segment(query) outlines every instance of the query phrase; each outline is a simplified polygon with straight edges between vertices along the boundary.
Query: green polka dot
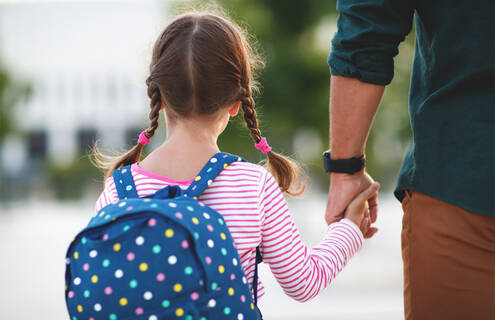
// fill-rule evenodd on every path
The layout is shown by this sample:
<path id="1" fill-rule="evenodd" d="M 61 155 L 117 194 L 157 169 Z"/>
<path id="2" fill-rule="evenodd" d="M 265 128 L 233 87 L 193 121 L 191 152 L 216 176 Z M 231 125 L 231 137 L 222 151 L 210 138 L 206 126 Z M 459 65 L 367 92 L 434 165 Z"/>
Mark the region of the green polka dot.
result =
<path id="1" fill-rule="evenodd" d="M 89 298 L 90 294 L 90 291 L 89 290 L 85 290 L 83 294 L 85 298 Z"/>
<path id="2" fill-rule="evenodd" d="M 226 256 L 227 254 L 227 250 L 224 248 L 222 248 L 221 251 L 222 255 Z"/>
<path id="3" fill-rule="evenodd" d="M 155 203 L 153 203 L 149 205 L 151 206 L 149 207 L 153 208 L 157 208 L 159 206 Z"/>
<path id="4" fill-rule="evenodd" d="M 104 267 L 108 267 L 110 264 L 110 260 L 108 259 L 104 259 L 102 263 L 103 268 Z"/>
<path id="5" fill-rule="evenodd" d="M 211 285 L 212 290 L 215 290 L 218 286 L 219 285 L 215 282 L 214 281 Z"/>
<path id="6" fill-rule="evenodd" d="M 168 300 L 163 300 L 161 304 L 163 308 L 168 308 L 170 305 L 170 301 Z"/>
<path id="7" fill-rule="evenodd" d="M 196 240 L 200 239 L 199 238 L 199 234 L 196 232 L 194 232 L 193 235 Z"/>
<path id="8" fill-rule="evenodd" d="M 127 225 L 123 227 L 123 231 L 125 232 L 129 230 L 131 228 L 129 227 L 131 226 Z"/>
<path id="9" fill-rule="evenodd" d="M 193 270 L 193 268 L 189 266 L 188 266 L 184 269 L 184 273 L 187 275 L 188 275 L 192 274 Z"/>
<path id="10" fill-rule="evenodd" d="M 127 185 L 126 188 L 127 192 L 128 191 L 132 190 L 132 186 L 131 185 Z"/>
<path id="11" fill-rule="evenodd" d="M 195 211 L 193 210 L 195 209 L 191 206 L 187 206 L 186 209 L 191 212 Z"/>
<path id="12" fill-rule="evenodd" d="M 138 286 L 138 282 L 136 280 L 132 280 L 129 282 L 129 286 L 132 288 L 136 288 Z"/>
<path id="13" fill-rule="evenodd" d="M 81 243 L 84 244 L 88 243 L 87 242 L 87 238 L 86 237 L 82 237 L 81 239 Z"/>
<path id="14" fill-rule="evenodd" d="M 228 307 L 225 307 L 224 309 L 224 313 L 225 315 L 229 315 L 231 311 L 232 310 Z"/>
<path id="15" fill-rule="evenodd" d="M 218 218 L 218 220 L 219 224 L 223 225 L 224 223 L 224 221 L 220 218 Z"/>
<path id="16" fill-rule="evenodd" d="M 112 314 L 109 315 L 109 319 L 112 320 L 116 320 L 117 319 L 117 315 L 112 313 Z"/>
<path id="17" fill-rule="evenodd" d="M 73 318 L 72 316 L 72 320 L 76 320 L 78 319 L 74 316 Z"/>
<path id="18" fill-rule="evenodd" d="M 207 320 L 207 318 L 205 317 L 201 317 L 200 320 Z"/>
<path id="19" fill-rule="evenodd" d="M 159 245 L 154 245 L 152 249 L 153 253 L 158 254 L 161 252 L 161 246 Z"/>
<path id="20" fill-rule="evenodd" d="M 187 315 L 185 318 L 185 320 L 191 320 L 194 318 L 190 315 Z"/>

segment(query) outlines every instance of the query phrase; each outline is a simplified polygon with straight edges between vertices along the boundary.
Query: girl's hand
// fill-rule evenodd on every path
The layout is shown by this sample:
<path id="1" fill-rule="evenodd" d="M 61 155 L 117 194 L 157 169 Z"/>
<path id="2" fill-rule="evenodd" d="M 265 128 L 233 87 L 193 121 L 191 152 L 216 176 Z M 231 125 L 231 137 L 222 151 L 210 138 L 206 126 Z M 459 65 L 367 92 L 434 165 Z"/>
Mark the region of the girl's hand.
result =
<path id="1" fill-rule="evenodd" d="M 376 182 L 374 182 L 366 189 L 355 197 L 351 202 L 346 209 L 344 213 L 344 217 L 354 222 L 362 231 L 363 235 L 367 234 L 369 228 L 371 224 L 371 220 L 368 201 L 369 199 L 377 196 L 380 184 Z"/>

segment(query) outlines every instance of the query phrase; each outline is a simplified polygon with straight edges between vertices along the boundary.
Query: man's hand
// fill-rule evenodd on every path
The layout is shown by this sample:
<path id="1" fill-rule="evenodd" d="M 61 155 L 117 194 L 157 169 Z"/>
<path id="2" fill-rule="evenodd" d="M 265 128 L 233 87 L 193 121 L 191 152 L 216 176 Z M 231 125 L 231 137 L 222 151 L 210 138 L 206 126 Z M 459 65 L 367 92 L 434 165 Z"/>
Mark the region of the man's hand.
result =
<path id="1" fill-rule="evenodd" d="M 370 186 L 374 181 L 364 170 L 351 175 L 350 174 L 332 173 L 331 176 L 330 187 L 325 217 L 327 224 L 339 221 L 344 217 L 344 212 L 347 207 L 356 196 Z M 360 228 L 365 238 L 371 238 L 379 229 L 369 226 L 376 221 L 378 210 L 378 200 L 376 195 L 375 195 L 368 200 L 369 212 L 366 214 L 360 226 Z"/>

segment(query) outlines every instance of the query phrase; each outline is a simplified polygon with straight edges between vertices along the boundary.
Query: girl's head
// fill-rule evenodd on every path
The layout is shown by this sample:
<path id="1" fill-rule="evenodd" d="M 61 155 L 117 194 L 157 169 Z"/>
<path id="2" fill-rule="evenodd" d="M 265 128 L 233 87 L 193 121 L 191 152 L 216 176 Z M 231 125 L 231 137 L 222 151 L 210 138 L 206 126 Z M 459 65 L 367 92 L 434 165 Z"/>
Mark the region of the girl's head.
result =
<path id="1" fill-rule="evenodd" d="M 233 23 L 217 15 L 202 13 L 188 13 L 178 17 L 165 28 L 154 45 L 149 76 L 146 81 L 151 110 L 149 114 L 150 124 L 145 132 L 146 138 L 151 138 L 157 129 L 160 110 L 165 107 L 168 120 L 172 122 L 194 116 L 207 116 L 226 110 L 239 102 L 244 116 L 245 123 L 255 143 L 259 143 L 262 138 L 258 125 L 257 115 L 252 94 L 255 84 L 252 74 L 261 63 L 251 49 L 246 37 L 240 28 Z M 291 194 L 299 193 L 291 188 L 300 177 L 300 170 L 292 161 L 274 152 L 268 152 L 268 166 L 283 191 Z M 105 167 L 109 169 L 107 176 L 116 168 L 139 161 L 143 145 L 138 143 L 134 148 Z"/>

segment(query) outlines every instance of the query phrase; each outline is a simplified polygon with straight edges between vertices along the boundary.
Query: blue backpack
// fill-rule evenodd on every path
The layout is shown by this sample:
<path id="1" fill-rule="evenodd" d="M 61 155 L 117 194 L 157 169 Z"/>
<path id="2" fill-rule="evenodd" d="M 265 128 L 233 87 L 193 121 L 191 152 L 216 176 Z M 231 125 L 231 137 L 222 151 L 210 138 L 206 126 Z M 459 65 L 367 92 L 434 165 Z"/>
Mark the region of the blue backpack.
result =
<path id="1" fill-rule="evenodd" d="M 130 167 L 126 166 L 113 172 L 113 176 L 119 199 L 117 203 L 109 205 L 99 211 L 76 237 L 70 245 L 66 257 L 65 295 L 67 307 L 72 320 L 184 319 L 188 320 L 251 319 L 260 319 L 261 315 L 251 295 L 243 269 L 231 235 L 221 214 L 197 200 L 199 196 L 219 173 L 232 162 L 245 160 L 227 153 L 219 153 L 211 158 L 185 192 L 177 186 L 168 186 L 145 198 L 138 198 Z M 253 286 L 254 296 L 257 297 L 257 264 Z M 261 257 L 257 247 L 257 263 Z"/>

